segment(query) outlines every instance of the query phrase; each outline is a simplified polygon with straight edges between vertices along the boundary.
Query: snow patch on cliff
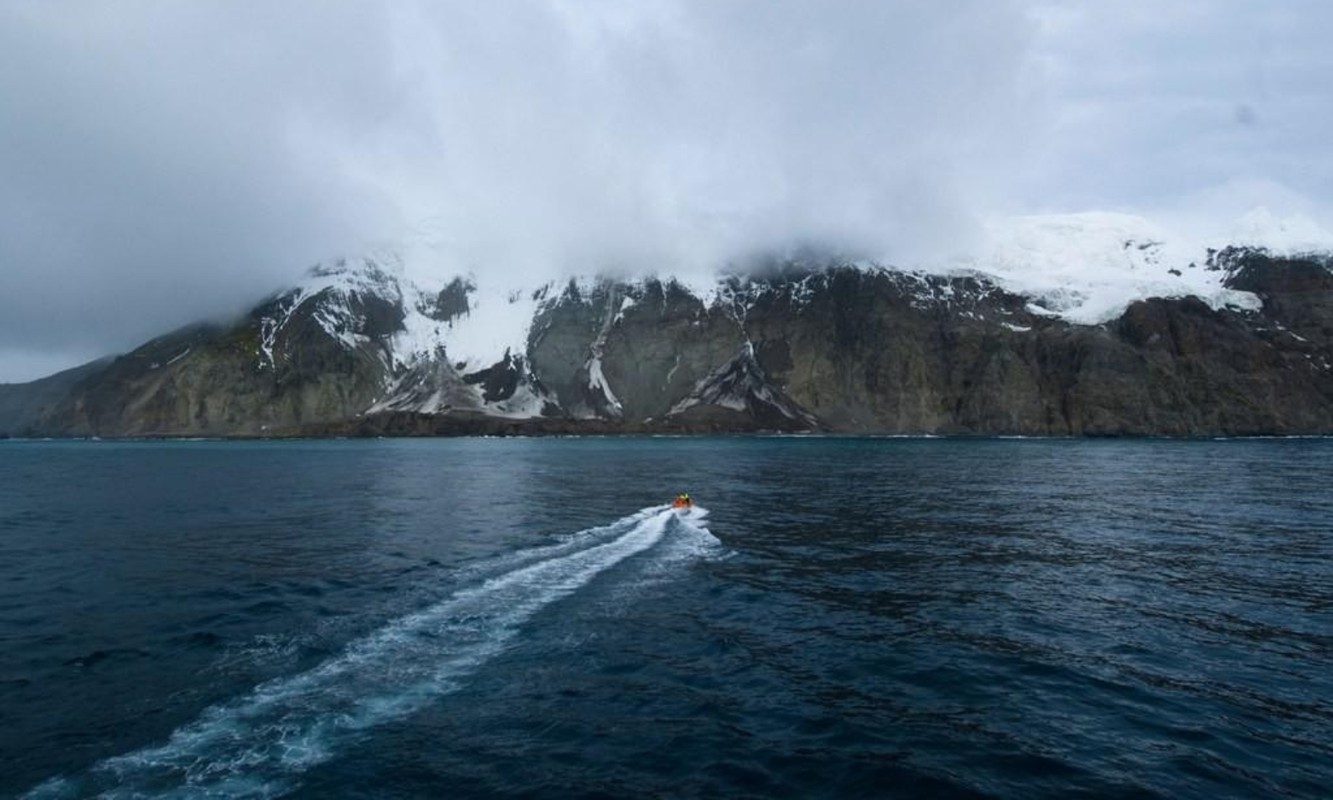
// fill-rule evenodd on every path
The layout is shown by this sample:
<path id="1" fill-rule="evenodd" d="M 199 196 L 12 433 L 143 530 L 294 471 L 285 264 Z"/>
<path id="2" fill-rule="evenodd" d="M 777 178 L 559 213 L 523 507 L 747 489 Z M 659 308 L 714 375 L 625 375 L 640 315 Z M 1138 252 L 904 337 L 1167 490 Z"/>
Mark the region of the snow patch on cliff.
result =
<path id="1" fill-rule="evenodd" d="M 329 265 L 317 265 L 294 287 L 275 299 L 275 313 L 260 319 L 260 367 L 272 369 L 276 364 L 275 348 L 278 337 L 300 310 L 312 301 L 318 303 L 310 315 L 326 334 L 351 349 L 368 340 L 357 332 L 363 328 L 364 321 L 352 306 L 356 296 L 377 296 L 394 303 L 402 303 L 402 293 L 391 274 L 401 268 L 395 256 L 387 253 L 358 259 L 341 259 Z"/>
<path id="2" fill-rule="evenodd" d="M 332 267 L 317 267 L 279 303 L 279 314 L 264 320 L 261 346 L 271 364 L 273 342 L 296 312 L 314 297 L 320 301 L 312 316 L 327 334 L 350 348 L 366 341 L 355 332 L 359 327 L 350 303 L 354 295 L 376 296 L 401 307 L 403 314 L 402 329 L 395 334 L 388 346 L 391 363 L 398 370 L 444 354 L 460 373 L 481 370 L 503 360 L 506 351 L 522 353 L 537 304 L 532 290 L 513 281 L 470 278 L 466 311 L 446 320 L 435 319 L 428 312 L 454 274 L 432 275 L 417 268 L 396 251 L 381 248 L 365 258 L 339 261 Z"/>
<path id="3" fill-rule="evenodd" d="M 399 363 L 408 365 L 434 356 L 440 349 L 459 372 L 472 372 L 486 368 L 503 360 L 506 352 L 525 353 L 528 332 L 537 309 L 537 303 L 531 290 L 504 280 L 489 280 L 484 276 L 469 275 L 473 289 L 467 293 L 467 310 L 446 321 L 435 320 L 421 310 L 425 300 L 438 296 L 452 275 L 445 279 L 434 279 L 424 286 L 408 281 L 405 291 L 407 298 L 404 328 L 394 339 L 393 352 Z"/>
<path id="4" fill-rule="evenodd" d="M 520 383 L 513 396 L 507 399 L 487 404 L 486 411 L 493 416 L 511 419 L 531 419 L 543 416 L 543 412 L 548 405 L 553 403 L 551 399 L 535 390 L 532 385 L 525 381 Z"/>
<path id="5" fill-rule="evenodd" d="M 1227 229 L 1212 234 L 1192 235 L 1166 229 L 1140 216 L 1108 212 L 1013 217 L 989 221 L 979 251 L 924 266 L 928 270 L 947 273 L 965 271 L 987 274 L 1009 291 L 1032 298 L 1032 311 L 1080 324 L 1099 324 L 1118 317 L 1130 303 L 1147 298 L 1197 296 L 1214 308 L 1233 307 L 1256 311 L 1262 304 L 1254 294 L 1226 289 L 1224 272 L 1207 269 L 1209 250 L 1234 245 L 1266 248 L 1278 256 L 1333 249 L 1333 234 L 1305 217 L 1280 218 L 1262 207 L 1246 215 Z"/>
<path id="6" fill-rule="evenodd" d="M 594 392 L 599 392 L 611 410 L 618 414 L 622 413 L 622 405 L 611 388 L 603 372 L 600 355 L 595 353 L 589 360 L 587 364 L 589 379 L 589 389 Z"/>

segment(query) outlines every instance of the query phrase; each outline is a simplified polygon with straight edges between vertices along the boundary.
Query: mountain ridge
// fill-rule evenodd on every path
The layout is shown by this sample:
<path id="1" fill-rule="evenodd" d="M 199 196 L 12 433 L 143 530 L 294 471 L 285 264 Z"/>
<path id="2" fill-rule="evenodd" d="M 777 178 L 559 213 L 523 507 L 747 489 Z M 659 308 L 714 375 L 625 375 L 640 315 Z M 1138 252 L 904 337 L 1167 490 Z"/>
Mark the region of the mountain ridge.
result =
<path id="1" fill-rule="evenodd" d="M 1163 258 L 1161 242 L 1123 239 L 1119 222 L 1095 230 L 1102 252 L 1062 269 L 1085 276 L 1056 288 L 1022 283 L 1013 264 L 987 273 L 974 262 L 929 271 L 834 260 L 772 260 L 761 272 L 690 281 L 669 277 L 567 279 L 530 287 L 498 286 L 457 274 L 427 284 L 413 279 L 404 256 L 387 249 L 318 266 L 298 285 L 271 296 L 233 324 L 190 325 L 64 381 L 0 387 L 0 433 L 63 436 L 235 436 L 493 433 L 796 431 L 914 434 L 1149 435 L 1333 433 L 1333 276 L 1328 255 L 1280 255 L 1254 246 L 1211 249 L 1187 264 Z M 1161 296 L 1124 296 L 1165 285 Z"/>

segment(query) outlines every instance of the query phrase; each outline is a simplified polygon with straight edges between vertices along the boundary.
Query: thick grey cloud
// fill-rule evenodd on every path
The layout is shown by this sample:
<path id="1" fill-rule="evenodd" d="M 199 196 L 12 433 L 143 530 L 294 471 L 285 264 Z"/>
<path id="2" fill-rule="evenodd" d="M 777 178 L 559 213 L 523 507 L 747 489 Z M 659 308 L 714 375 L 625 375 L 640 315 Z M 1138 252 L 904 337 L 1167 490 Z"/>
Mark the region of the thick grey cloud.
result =
<path id="1" fill-rule="evenodd" d="M 374 230 L 383 199 L 316 158 L 306 158 L 293 134 L 293 120 L 334 111 L 350 132 L 361 117 L 391 114 L 381 88 L 389 84 L 382 14 L 290 5 L 267 11 L 259 3 L 233 7 L 153 3 L 62 4 L 41 2 L 0 6 L 0 242 L 0 367 L 23 360 L 31 370 L 41 363 L 30 352 L 47 351 L 55 361 L 121 350 L 170 326 L 233 310 L 261 295 L 295 269 Z"/>
<path id="2" fill-rule="evenodd" d="M 1169 3 L 1122 0 L 1106 3 L 1044 2 L 1034 7 L 1043 25 L 1032 52 L 1035 79 L 1048 95 L 1048 115 L 1039 128 L 1043 158 L 1034 163 L 1014 197 L 1055 210 L 1111 206 L 1149 213 L 1188 213 L 1193 207 L 1233 216 L 1263 202 L 1293 212 L 1326 215 L 1333 185 L 1333 154 L 1323 131 L 1333 122 L 1333 54 L 1326 43 L 1333 27 L 1333 6 L 1321 0 L 1175 0 Z"/>
<path id="3" fill-rule="evenodd" d="M 59 3 L 20 0 L 0 8 L 0 380 L 24 379 L 103 353 L 123 350 L 166 328 L 240 308 L 318 259 L 398 236 L 425 216 L 449 244 L 447 268 L 541 274 L 564 270 L 685 268 L 813 241 L 889 259 L 909 260 L 967 240 L 979 214 L 1109 207 L 1167 212 L 1268 202 L 1322 213 L 1333 168 L 1321 131 L 1328 128 L 1331 56 L 1318 40 L 1333 18 L 1321 2 L 1075 2 L 980 0 L 871 2 L 538 0 L 511 2 Z"/>
<path id="4" fill-rule="evenodd" d="M 390 14 L 397 85 L 410 112 L 365 138 L 345 142 L 337 125 L 309 131 L 321 150 L 340 154 L 346 167 L 400 202 L 404 216 L 431 216 L 450 243 L 459 269 L 523 271 L 682 268 L 798 242 L 828 242 L 847 248 L 906 255 L 968 226 L 962 192 L 981 193 L 991 164 L 1017 146 L 1013 122 L 1022 112 L 1017 80 L 1032 24 L 1014 5 L 990 0 L 966 0 L 941 11 L 935 3 L 662 3 L 572 2 L 493 7 L 468 4 L 393 6 Z"/>

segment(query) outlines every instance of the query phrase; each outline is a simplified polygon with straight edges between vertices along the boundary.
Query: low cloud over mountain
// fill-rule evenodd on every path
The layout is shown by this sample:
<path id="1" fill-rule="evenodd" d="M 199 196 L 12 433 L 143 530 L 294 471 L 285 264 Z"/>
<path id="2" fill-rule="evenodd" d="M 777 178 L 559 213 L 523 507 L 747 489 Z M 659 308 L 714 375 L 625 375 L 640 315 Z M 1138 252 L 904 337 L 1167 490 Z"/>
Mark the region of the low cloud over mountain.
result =
<path id="1" fill-rule="evenodd" d="M 20 0 L 0 13 L 0 381 L 29 379 L 104 354 L 124 351 L 167 327 L 239 313 L 316 261 L 376 242 L 400 242 L 425 219 L 438 239 L 438 274 L 499 274 L 530 283 L 573 272 L 697 272 L 804 245 L 911 267 L 980 245 L 995 215 L 1110 208 L 1148 213 L 1188 227 L 1224 226 L 1257 204 L 1328 221 L 1328 73 L 1333 57 L 1319 39 L 1333 12 L 1318 2 L 1122 3 L 1105 6 L 1034 0 L 864 3 L 543 2 L 505 3 L 285 3 L 276 5 L 109 3 L 70 7 Z"/>

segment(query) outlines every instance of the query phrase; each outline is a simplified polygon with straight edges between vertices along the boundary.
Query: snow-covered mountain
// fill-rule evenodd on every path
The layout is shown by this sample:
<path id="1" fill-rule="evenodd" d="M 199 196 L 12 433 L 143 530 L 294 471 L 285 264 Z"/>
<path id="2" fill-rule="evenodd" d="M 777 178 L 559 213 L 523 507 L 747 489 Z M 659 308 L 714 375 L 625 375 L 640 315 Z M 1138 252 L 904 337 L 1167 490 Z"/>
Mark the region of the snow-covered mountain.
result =
<path id="1" fill-rule="evenodd" d="M 1145 219 L 1116 213 L 1028 217 L 991 224 L 976 253 L 908 267 L 819 259 L 776 259 L 752 272 L 699 278 L 565 279 L 526 284 L 491 273 L 457 275 L 440 265 L 439 251 L 421 240 L 318 266 L 295 286 L 267 300 L 234 326 L 197 326 L 156 339 L 86 378 L 31 422 L 33 431 L 103 435 L 605 430 L 819 429 L 901 432 L 1123 433 L 1333 431 L 1333 281 L 1326 258 L 1308 251 L 1333 249 L 1333 237 L 1305 220 L 1279 220 L 1261 210 L 1241 220 L 1237 241 L 1269 249 L 1174 238 Z"/>

